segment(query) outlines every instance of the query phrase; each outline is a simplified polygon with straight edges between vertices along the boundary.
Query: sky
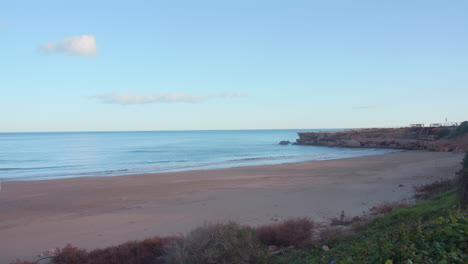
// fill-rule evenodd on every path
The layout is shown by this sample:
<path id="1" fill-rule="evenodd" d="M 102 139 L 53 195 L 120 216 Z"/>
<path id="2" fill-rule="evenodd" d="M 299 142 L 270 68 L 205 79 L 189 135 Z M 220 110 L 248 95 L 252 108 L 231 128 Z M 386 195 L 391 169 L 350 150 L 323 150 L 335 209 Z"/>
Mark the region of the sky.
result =
<path id="1" fill-rule="evenodd" d="M 406 126 L 413 123 L 455 122 L 468 119 L 468 1 L 393 0 L 373 1 L 350 0 L 312 1 L 239 0 L 233 1 L 95 1 L 19 1 L 0 1 L 0 132 L 87 131 L 176 130 L 343 128 Z"/>

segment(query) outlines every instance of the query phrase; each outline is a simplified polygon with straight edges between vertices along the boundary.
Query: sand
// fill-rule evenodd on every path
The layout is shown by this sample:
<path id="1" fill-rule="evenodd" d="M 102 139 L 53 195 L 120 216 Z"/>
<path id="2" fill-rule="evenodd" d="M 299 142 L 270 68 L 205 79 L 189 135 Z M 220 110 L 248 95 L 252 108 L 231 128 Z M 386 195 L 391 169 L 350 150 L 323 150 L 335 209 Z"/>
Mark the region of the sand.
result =
<path id="1" fill-rule="evenodd" d="M 195 171 L 121 176 L 115 177 L 94 177 L 40 181 L 4 182 L 0 194 L 0 263 L 7 263 L 17 258 L 30 261 L 40 252 L 70 243 L 83 248 L 104 247 L 130 240 L 142 239 L 149 236 L 185 233 L 206 221 L 212 222 L 233 220 L 243 224 L 256 225 L 294 217 L 310 217 L 318 221 L 324 221 L 331 217 L 339 216 L 343 209 L 348 216 L 359 215 L 374 205 L 387 201 L 394 201 L 413 197 L 413 185 L 429 183 L 439 179 L 454 178 L 464 154 L 436 152 L 407 151 L 382 155 L 333 160 Z"/>

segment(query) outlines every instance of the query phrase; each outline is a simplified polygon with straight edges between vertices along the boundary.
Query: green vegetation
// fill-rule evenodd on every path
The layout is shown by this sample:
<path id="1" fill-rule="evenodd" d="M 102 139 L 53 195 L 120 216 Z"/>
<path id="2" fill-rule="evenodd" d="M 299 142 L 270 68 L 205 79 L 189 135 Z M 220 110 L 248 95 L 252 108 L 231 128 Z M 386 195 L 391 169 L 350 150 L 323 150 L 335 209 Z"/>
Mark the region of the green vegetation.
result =
<path id="1" fill-rule="evenodd" d="M 331 247 L 329 251 L 324 251 L 319 247 L 297 256 L 285 256 L 277 259 L 275 263 L 338 263 L 342 264 L 351 263 L 466 263 L 468 259 L 466 253 L 468 249 L 467 237 L 468 231 L 468 222 L 464 213 L 454 208 L 456 204 L 456 194 L 452 191 L 441 195 L 430 200 L 414 206 L 397 209 L 388 215 L 376 219 L 369 223 L 366 229 L 351 236 L 343 238 L 333 244 L 328 244 L 326 240 L 323 244 Z"/>
<path id="2" fill-rule="evenodd" d="M 467 134 L 468 134 L 468 121 L 464 121 L 455 129 L 452 136 L 455 137 L 461 136 Z"/>
<path id="3" fill-rule="evenodd" d="M 438 137 L 443 138 L 449 136 L 451 132 L 451 130 L 447 128 L 444 128 L 442 129 L 437 133 Z"/>
<path id="4" fill-rule="evenodd" d="M 458 172 L 459 176 L 459 179 L 457 184 L 458 188 L 458 195 L 460 204 L 464 205 L 468 205 L 468 153 L 466 153 L 464 158 L 461 164 L 462 164 L 462 169 Z"/>

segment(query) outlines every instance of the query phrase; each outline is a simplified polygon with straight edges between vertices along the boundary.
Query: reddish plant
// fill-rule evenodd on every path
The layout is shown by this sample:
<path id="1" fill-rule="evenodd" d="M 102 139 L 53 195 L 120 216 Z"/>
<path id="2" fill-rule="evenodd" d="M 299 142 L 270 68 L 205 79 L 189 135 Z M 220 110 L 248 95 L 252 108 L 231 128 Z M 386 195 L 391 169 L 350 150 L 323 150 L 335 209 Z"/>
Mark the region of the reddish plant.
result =
<path id="1" fill-rule="evenodd" d="M 53 263 L 58 264 L 80 264 L 87 263 L 88 258 L 87 257 L 87 253 L 85 249 L 81 249 L 73 246 L 74 245 L 68 244 L 63 248 L 61 249 L 57 249 L 57 253 L 53 260 Z"/>
<path id="2" fill-rule="evenodd" d="M 452 189 L 453 185 L 454 185 L 452 180 L 438 180 L 436 181 L 428 184 L 416 186 L 413 186 L 414 190 L 417 193 L 413 196 L 418 199 L 427 199 L 435 195 L 449 190 Z"/>
<path id="3" fill-rule="evenodd" d="M 294 219 L 290 219 L 280 223 L 260 226 L 255 229 L 257 236 L 262 243 L 269 245 L 285 246 L 306 247 L 310 243 L 312 236 L 312 232 L 316 224 L 311 220 L 307 218 L 296 218 Z"/>
<path id="4" fill-rule="evenodd" d="M 158 258 L 162 256 L 165 248 L 168 243 L 174 240 L 174 238 L 168 237 L 166 238 L 155 237 L 140 241 L 130 241 L 114 247 L 110 247 L 102 249 L 97 249 L 88 253 L 88 264 L 125 264 L 129 263 L 148 264 L 153 264 L 162 263 Z"/>
<path id="5" fill-rule="evenodd" d="M 68 244 L 62 249 L 58 249 L 55 257 L 53 258 L 52 263 L 57 264 L 126 264 L 130 263 L 141 264 L 154 264 L 163 263 L 160 258 L 165 252 L 166 246 L 176 238 L 172 237 L 154 237 L 140 241 L 131 241 L 115 246 L 102 249 L 96 249 L 88 252 L 84 249 L 81 249 Z M 22 264 L 20 262 L 13 264 Z"/>

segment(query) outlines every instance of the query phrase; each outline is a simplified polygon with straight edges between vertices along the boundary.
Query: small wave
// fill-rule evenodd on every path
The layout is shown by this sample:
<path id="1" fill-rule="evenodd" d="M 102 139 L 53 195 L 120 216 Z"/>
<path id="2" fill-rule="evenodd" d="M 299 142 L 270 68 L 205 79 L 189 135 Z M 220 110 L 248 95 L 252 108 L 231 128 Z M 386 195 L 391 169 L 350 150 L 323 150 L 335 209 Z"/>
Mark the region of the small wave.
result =
<path id="1" fill-rule="evenodd" d="M 227 160 L 227 162 L 243 162 L 254 161 L 271 160 L 291 159 L 292 159 L 300 157 L 298 156 L 272 156 L 268 157 L 253 157 L 249 158 L 237 159 Z"/>
<path id="2" fill-rule="evenodd" d="M 128 151 L 128 153 L 160 153 L 165 151 L 162 150 L 132 150 Z"/>
<path id="3" fill-rule="evenodd" d="M 0 158 L 0 163 L 8 163 L 12 162 L 17 163 L 35 162 L 43 161 L 41 160 L 1 160 Z"/>
<path id="4" fill-rule="evenodd" d="M 38 167 L 29 167 L 17 168 L 19 167 L 13 168 L 0 168 L 0 171 L 16 171 L 33 170 L 44 170 L 49 169 L 66 168 L 72 168 L 81 167 L 81 165 L 68 165 L 66 166 L 56 166 Z"/>
<path id="5" fill-rule="evenodd" d="M 148 161 L 132 162 L 127 163 L 129 164 L 154 164 L 171 163 L 176 163 L 187 162 L 190 160 L 163 160 L 159 161 Z"/>

